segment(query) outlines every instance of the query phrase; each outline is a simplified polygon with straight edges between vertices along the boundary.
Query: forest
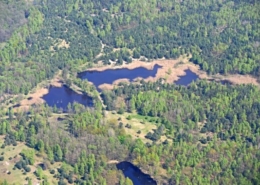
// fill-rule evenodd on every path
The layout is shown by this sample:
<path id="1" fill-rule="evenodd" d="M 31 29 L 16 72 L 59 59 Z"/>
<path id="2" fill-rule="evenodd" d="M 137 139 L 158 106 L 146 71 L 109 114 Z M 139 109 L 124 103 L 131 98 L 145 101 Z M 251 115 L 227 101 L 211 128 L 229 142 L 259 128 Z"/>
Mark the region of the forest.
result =
<path id="1" fill-rule="evenodd" d="M 135 59 L 147 58 L 147 62 L 158 59 L 175 59 L 183 55 L 191 55 L 190 62 L 198 65 L 210 75 L 217 74 L 227 75 L 232 74 L 250 75 L 260 81 L 260 3 L 256 0 L 198 0 L 181 1 L 173 0 L 36 0 L 31 1 L 19 0 L 0 0 L 0 166 L 0 185 L 21 184 L 34 185 L 36 181 L 43 185 L 58 184 L 99 185 L 134 185 L 117 167 L 112 161 L 129 161 L 156 180 L 158 185 L 205 184 L 215 185 L 222 184 L 260 185 L 260 91 L 259 86 L 248 84 L 235 85 L 203 80 L 199 80 L 186 87 L 178 85 L 165 83 L 161 79 L 155 82 L 123 83 L 111 90 L 102 91 L 99 95 L 95 87 L 76 77 L 78 72 L 91 67 L 102 61 L 104 65 L 130 63 Z M 93 96 L 96 105 L 92 107 L 86 107 L 77 103 L 70 104 L 65 112 L 60 112 L 44 104 L 33 105 L 26 111 L 17 111 L 10 105 L 19 104 L 18 99 L 26 97 L 42 83 L 53 78 L 60 70 L 65 84 L 70 87 L 75 87 Z M 150 125 L 153 129 L 146 131 L 132 129 L 135 120 L 141 125 Z"/>

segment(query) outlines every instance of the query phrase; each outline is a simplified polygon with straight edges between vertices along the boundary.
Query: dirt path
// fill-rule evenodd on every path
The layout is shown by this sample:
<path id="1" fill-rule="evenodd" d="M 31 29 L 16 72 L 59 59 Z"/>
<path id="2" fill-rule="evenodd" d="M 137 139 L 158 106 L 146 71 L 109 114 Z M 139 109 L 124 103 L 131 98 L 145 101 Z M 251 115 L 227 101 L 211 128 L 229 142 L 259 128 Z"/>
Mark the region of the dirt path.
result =
<path id="1" fill-rule="evenodd" d="M 102 56 L 103 55 L 103 51 L 105 46 L 105 44 L 103 44 L 102 40 L 100 40 L 101 46 L 101 50 L 99 54 L 95 57 L 96 59 Z"/>

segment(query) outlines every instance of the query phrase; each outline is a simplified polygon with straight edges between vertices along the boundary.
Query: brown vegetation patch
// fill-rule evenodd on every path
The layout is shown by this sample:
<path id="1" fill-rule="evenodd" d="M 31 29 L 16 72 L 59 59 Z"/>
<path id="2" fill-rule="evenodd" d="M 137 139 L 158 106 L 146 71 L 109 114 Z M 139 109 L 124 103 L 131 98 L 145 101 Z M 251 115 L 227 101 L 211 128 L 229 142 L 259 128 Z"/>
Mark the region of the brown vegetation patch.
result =
<path id="1" fill-rule="evenodd" d="M 219 75 L 216 75 L 212 78 L 219 78 L 221 80 L 225 80 L 229 81 L 234 84 L 252 84 L 258 86 L 259 86 L 259 82 L 258 84 L 257 79 L 252 76 L 248 75 L 241 75 L 237 74 L 224 76 L 222 75 L 217 74 Z"/>

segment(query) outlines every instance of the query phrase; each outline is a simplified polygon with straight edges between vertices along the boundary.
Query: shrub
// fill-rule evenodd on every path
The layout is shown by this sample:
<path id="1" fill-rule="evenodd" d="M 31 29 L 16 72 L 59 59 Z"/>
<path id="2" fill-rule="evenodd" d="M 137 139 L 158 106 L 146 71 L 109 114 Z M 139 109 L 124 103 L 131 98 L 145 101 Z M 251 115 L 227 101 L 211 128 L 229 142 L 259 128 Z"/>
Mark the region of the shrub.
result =
<path id="1" fill-rule="evenodd" d="M 24 169 L 26 172 L 30 172 L 31 170 L 32 169 L 28 166 L 24 167 Z"/>
<path id="2" fill-rule="evenodd" d="M 132 116 L 130 115 L 125 119 L 130 120 L 132 119 Z"/>
<path id="3" fill-rule="evenodd" d="M 119 128 L 123 128 L 123 123 L 121 121 L 119 124 Z"/>

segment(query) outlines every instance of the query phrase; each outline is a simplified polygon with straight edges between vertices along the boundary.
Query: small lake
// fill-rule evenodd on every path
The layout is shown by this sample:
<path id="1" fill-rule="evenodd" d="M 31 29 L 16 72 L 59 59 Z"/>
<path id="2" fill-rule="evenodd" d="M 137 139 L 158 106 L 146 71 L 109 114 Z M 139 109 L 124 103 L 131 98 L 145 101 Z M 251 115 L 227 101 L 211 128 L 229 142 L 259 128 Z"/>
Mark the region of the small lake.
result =
<path id="1" fill-rule="evenodd" d="M 122 170 L 123 173 L 125 177 L 127 177 L 132 180 L 133 184 L 136 185 L 157 185 L 157 182 L 153 179 L 150 176 L 150 175 L 143 173 L 139 168 L 135 166 L 131 163 L 126 161 L 122 161 L 124 162 L 121 162 L 116 165 L 117 167 L 117 169 Z"/>
<path id="2" fill-rule="evenodd" d="M 199 79 L 198 75 L 190 70 L 191 69 L 189 69 L 185 70 L 185 72 L 186 74 L 184 76 L 180 76 L 179 80 L 178 80 L 175 82 L 173 82 L 177 85 L 181 85 L 186 86 L 193 82 L 193 81 L 197 81 L 195 80 Z"/>
<path id="3" fill-rule="evenodd" d="M 48 106 L 53 107 L 54 107 L 55 104 L 57 108 L 61 108 L 64 110 L 66 110 L 69 103 L 72 104 L 74 103 L 72 102 L 76 102 L 86 106 L 93 106 L 93 102 L 92 98 L 86 95 L 82 95 L 77 93 L 69 88 L 65 86 L 59 87 L 50 86 L 48 94 L 45 95 L 41 98 L 44 99 Z"/>
<path id="4" fill-rule="evenodd" d="M 98 88 L 98 86 L 105 83 L 110 84 L 119 79 L 127 79 L 131 82 L 133 82 L 133 80 L 139 77 L 145 79 L 149 77 L 155 77 L 159 68 L 161 68 L 162 67 L 156 64 L 157 65 L 154 65 L 153 69 L 151 70 L 148 69 L 143 67 L 139 67 L 131 70 L 126 68 L 116 69 L 109 69 L 102 71 L 86 71 L 78 74 L 78 77 L 82 79 L 86 79 L 91 82 Z"/>
<path id="5" fill-rule="evenodd" d="M 139 77 L 145 79 L 149 77 L 155 77 L 159 68 L 161 68 L 161 66 L 156 64 L 153 68 L 152 70 L 143 67 L 139 67 L 131 70 L 126 68 L 116 69 L 109 69 L 102 71 L 86 71 L 78 74 L 78 77 L 82 79 L 86 79 L 94 84 L 98 90 L 100 90 L 98 86 L 106 83 L 107 84 L 113 84 L 114 81 L 121 79 L 128 79 L 131 83 L 135 79 Z M 185 74 L 186 73 L 184 76 L 180 76 L 180 79 L 175 82 L 174 83 L 178 85 L 182 85 L 186 86 L 188 85 L 199 78 L 198 76 L 189 69 L 185 70 Z"/>

